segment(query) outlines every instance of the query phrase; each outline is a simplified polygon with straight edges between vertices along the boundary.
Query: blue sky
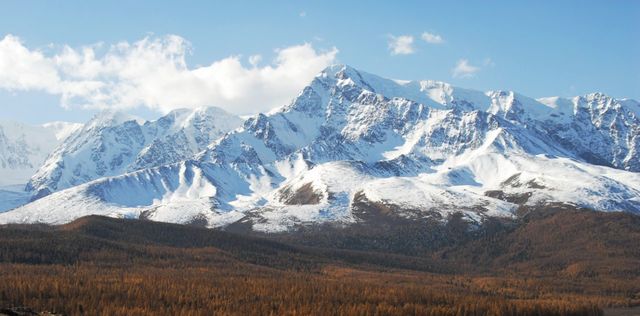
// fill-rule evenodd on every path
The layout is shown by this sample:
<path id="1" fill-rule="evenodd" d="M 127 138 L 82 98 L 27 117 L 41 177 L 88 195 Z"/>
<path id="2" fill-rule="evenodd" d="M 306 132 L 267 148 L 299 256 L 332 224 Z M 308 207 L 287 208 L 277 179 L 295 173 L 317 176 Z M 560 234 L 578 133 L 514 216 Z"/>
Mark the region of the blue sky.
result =
<path id="1" fill-rule="evenodd" d="M 230 87 L 234 94 L 221 96 L 201 91 L 189 92 L 197 96 L 184 102 L 188 106 L 210 103 L 240 114 L 260 111 L 285 101 L 274 93 L 280 93 L 288 98 L 303 82 L 286 86 L 280 81 L 305 81 L 316 68 L 329 61 L 348 64 L 356 68 L 387 77 L 401 79 L 434 79 L 469 88 L 514 90 L 532 97 L 578 95 L 599 91 L 618 97 L 640 98 L 640 1 L 606 1 L 409 1 L 398 2 L 386 1 L 180 1 L 0 1 L 0 40 L 9 34 L 18 39 L 7 44 L 20 45 L 31 54 L 40 54 L 51 61 L 62 55 L 65 45 L 80 53 L 84 47 L 93 46 L 98 57 L 121 42 L 132 44 L 148 38 L 143 47 L 154 50 L 153 40 L 164 49 L 171 49 L 173 41 L 167 39 L 167 35 L 177 35 L 186 49 L 184 56 L 188 70 L 204 67 L 208 73 L 217 78 L 216 84 L 204 85 L 210 89 L 225 89 L 224 78 L 240 72 L 248 79 Z M 121 108 L 144 117 L 153 117 L 172 108 L 168 103 L 180 100 L 180 95 L 162 95 L 162 100 L 145 96 L 114 96 L 111 88 L 105 104 L 94 99 L 86 101 L 89 91 L 74 97 L 75 102 L 63 109 L 59 84 L 25 83 L 24 78 L 4 78 L 0 77 L 0 118 L 36 123 L 56 120 L 85 121 L 100 108 L 111 107 L 119 100 L 127 99 L 128 105 Z M 297 68 L 294 63 L 309 57 L 313 64 L 295 76 L 284 76 L 278 72 Z M 234 55 L 244 68 L 207 67 Z M 414 41 L 394 51 L 390 43 L 403 37 Z M 158 74 L 136 74 L 134 87 L 148 87 L 140 81 Z M 54 71 L 65 71 L 62 79 L 75 78 L 74 70 L 57 65 Z M 116 88 L 121 93 L 120 81 L 131 80 L 110 72 L 108 80 L 117 81 Z M 253 71 L 248 58 L 255 55 L 262 56 L 256 67 L 265 71 Z M 255 99 L 235 96 L 252 91 L 251 87 L 259 87 Z M 277 56 L 290 59 L 286 67 L 275 66 Z M 441 38 L 430 43 L 421 38 L 425 32 Z M 289 58 L 277 52 L 296 46 Z M 149 87 L 163 87 L 167 82 L 154 83 Z M 3 65 L 11 68 L 17 62 L 13 61 Z M 88 78 L 103 80 L 103 75 Z M 119 51 L 120 57 L 130 52 Z M 37 74 L 39 68 L 29 66 Z M 462 64 L 457 73 L 453 69 Z M 25 71 L 16 71 L 17 77 Z"/>

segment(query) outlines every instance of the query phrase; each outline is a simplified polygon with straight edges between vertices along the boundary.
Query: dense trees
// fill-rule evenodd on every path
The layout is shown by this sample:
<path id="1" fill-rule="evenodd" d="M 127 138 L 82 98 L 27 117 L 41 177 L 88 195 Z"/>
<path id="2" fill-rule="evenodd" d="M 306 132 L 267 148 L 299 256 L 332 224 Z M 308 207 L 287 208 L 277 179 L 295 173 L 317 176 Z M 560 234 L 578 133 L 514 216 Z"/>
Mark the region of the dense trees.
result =
<path id="1" fill-rule="evenodd" d="M 601 315 L 604 306 L 640 306 L 639 248 L 640 226 L 637 218 L 618 214 L 563 213 L 539 218 L 524 218 L 525 222 L 516 228 L 509 226 L 493 229 L 494 233 L 445 244 L 440 248 L 427 250 L 419 256 L 410 256 L 405 248 L 393 253 L 392 243 L 382 244 L 386 251 L 370 251 L 371 242 L 362 249 L 323 248 L 306 241 L 300 245 L 179 225 L 90 217 L 59 227 L 10 225 L 0 228 L 0 307 L 21 306 L 73 315 L 425 315 Z M 323 243 L 331 243 L 330 236 L 325 233 Z M 340 238 L 350 237 L 345 230 Z"/>
<path id="2" fill-rule="evenodd" d="M 325 271 L 322 275 L 285 271 L 272 271 L 258 267 L 246 267 L 239 269 L 215 267 L 209 268 L 169 268 L 138 266 L 124 267 L 101 267 L 83 264 L 71 266 L 49 265 L 19 265 L 5 264 L 0 267 L 0 304 L 26 305 L 38 309 L 74 315 L 201 315 L 222 314 L 245 315 L 481 315 L 601 315 L 601 311 L 595 303 L 585 298 L 568 297 L 525 299 L 483 295 L 479 288 L 454 282 L 447 284 L 446 277 L 431 275 L 402 276 L 396 280 L 393 273 L 372 272 L 351 274 L 338 271 Z"/>

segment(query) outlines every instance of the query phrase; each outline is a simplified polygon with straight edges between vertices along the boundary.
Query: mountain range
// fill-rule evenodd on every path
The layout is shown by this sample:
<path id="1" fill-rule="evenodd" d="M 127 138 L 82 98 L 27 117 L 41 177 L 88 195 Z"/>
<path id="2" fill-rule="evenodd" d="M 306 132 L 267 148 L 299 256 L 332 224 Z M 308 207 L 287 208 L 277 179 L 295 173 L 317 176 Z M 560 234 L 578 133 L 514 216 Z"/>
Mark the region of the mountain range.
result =
<path id="1" fill-rule="evenodd" d="M 143 122 L 118 113 L 102 113 L 67 137 L 49 155 L 25 186 L 32 201 L 0 215 L 0 223 L 64 223 L 91 214 L 218 227 L 242 226 L 261 232 L 281 232 L 304 226 L 323 224 L 342 226 L 367 221 L 373 211 L 405 219 L 445 221 L 458 213 L 468 222 L 479 224 L 489 218 L 513 218 L 525 207 L 564 204 L 600 211 L 640 212 L 640 103 L 630 99 L 618 99 L 599 93 L 566 99 L 558 97 L 535 99 L 510 91 L 474 91 L 435 81 L 403 81 L 386 79 L 341 64 L 325 68 L 289 105 L 242 120 L 215 108 L 175 111 L 155 121 Z"/>
<path id="2" fill-rule="evenodd" d="M 192 109 L 175 110 L 154 121 L 143 121 L 122 113 L 106 111 L 96 116 L 54 150 L 48 158 L 29 180 L 27 190 L 33 192 L 36 199 L 54 192 L 101 178 L 172 163 L 187 159 L 206 148 L 209 144 L 227 132 L 240 126 L 242 122 L 240 118 L 213 107 Z"/>

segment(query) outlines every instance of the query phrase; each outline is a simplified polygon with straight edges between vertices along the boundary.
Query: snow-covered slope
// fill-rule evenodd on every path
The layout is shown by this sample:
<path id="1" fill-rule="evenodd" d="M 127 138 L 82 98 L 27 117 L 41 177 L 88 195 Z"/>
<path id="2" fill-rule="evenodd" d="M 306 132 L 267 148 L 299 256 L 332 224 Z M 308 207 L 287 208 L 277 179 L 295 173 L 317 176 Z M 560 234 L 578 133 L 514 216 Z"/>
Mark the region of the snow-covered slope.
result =
<path id="1" fill-rule="evenodd" d="M 0 186 L 15 185 L 24 185 L 52 151 L 61 142 L 69 135 L 79 128 L 81 124 L 62 122 L 55 122 L 42 125 L 31 125 L 9 121 L 0 121 Z"/>
<path id="2" fill-rule="evenodd" d="M 171 163 L 187 159 L 203 149 L 215 139 L 241 125 L 242 120 L 215 107 L 209 107 L 190 110 L 175 110 L 157 120 L 144 122 L 122 113 L 106 112 L 101 113 L 88 122 L 76 133 L 69 137 L 53 151 L 51 155 L 30 179 L 27 188 L 37 198 L 44 196 L 56 191 L 88 182 L 102 177 L 119 175 L 128 172 Z"/>
<path id="3" fill-rule="evenodd" d="M 53 122 L 40 125 L 31 125 L 9 121 L 1 121 L 0 126 L 0 212 L 8 210 L 29 202 L 30 194 L 25 189 L 25 185 L 29 179 L 59 143 L 63 141 L 71 134 L 80 128 L 83 124 L 63 122 Z"/>
<path id="4" fill-rule="evenodd" d="M 632 100 L 620 100 L 600 95 L 591 95 L 573 100 L 545 99 L 539 101 L 508 91 L 481 92 L 458 88 L 436 81 L 407 82 L 385 79 L 338 64 L 328 68 L 318 75 L 291 104 L 266 114 L 259 114 L 245 121 L 243 127 L 217 140 L 193 158 L 180 162 L 100 179 L 56 193 L 0 216 L 0 222 L 43 222 L 62 223 L 87 214 L 134 217 L 181 223 L 198 222 L 215 228 L 239 221 L 261 231 L 281 231 L 300 224 L 347 223 L 363 220 L 369 210 L 382 208 L 395 215 L 410 218 L 428 217 L 444 219 L 453 212 L 463 212 L 467 220 L 478 221 L 490 216 L 512 216 L 519 205 L 558 202 L 570 203 L 603 211 L 640 212 L 640 176 L 638 172 L 638 103 Z"/>
<path id="5" fill-rule="evenodd" d="M 628 99 L 619 100 L 601 93 L 595 93 L 569 99 L 555 98 L 545 98 L 538 100 L 554 109 L 549 118 L 536 122 L 536 128 L 548 133 L 553 139 L 571 151 L 580 158 L 588 162 L 601 165 L 605 165 L 632 171 L 640 172 L 640 103 L 634 100 Z"/>

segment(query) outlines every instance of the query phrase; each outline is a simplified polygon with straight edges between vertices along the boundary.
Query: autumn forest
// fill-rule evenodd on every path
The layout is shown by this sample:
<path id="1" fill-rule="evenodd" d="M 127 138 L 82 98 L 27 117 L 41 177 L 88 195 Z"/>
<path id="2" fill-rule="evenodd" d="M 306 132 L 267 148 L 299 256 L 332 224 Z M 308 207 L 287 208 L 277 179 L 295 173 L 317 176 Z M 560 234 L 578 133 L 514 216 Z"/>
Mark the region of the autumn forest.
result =
<path id="1" fill-rule="evenodd" d="M 402 232 L 390 229 L 399 225 L 369 227 L 331 228 L 301 231 L 294 234 L 266 236 L 244 233 L 162 223 L 91 216 L 60 226 L 32 225 L 8 225 L 0 228 L 0 307 L 26 306 L 36 311 L 72 315 L 495 315 L 602 315 L 608 308 L 640 306 L 640 217 L 627 214 L 600 213 L 578 210 L 532 210 L 517 222 L 496 222 L 473 229 L 458 226 L 465 223 L 451 219 L 447 225 L 431 223 L 440 241 L 435 243 L 432 235 L 421 234 L 422 228 L 406 225 Z M 418 240 L 408 246 L 395 241 L 400 234 Z M 16 311 L 5 310 L 6 315 Z"/>

